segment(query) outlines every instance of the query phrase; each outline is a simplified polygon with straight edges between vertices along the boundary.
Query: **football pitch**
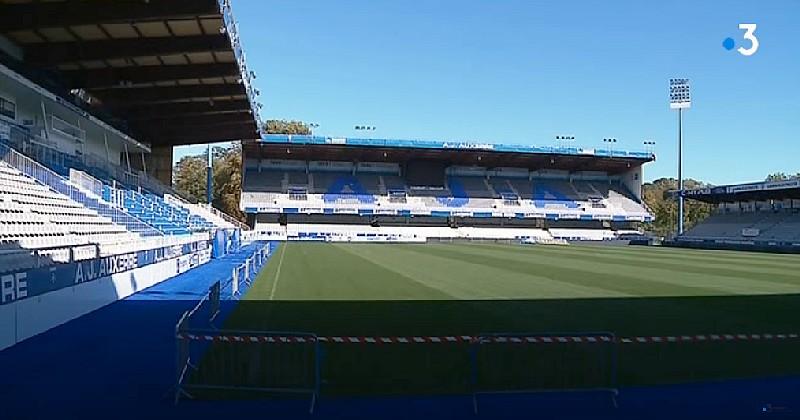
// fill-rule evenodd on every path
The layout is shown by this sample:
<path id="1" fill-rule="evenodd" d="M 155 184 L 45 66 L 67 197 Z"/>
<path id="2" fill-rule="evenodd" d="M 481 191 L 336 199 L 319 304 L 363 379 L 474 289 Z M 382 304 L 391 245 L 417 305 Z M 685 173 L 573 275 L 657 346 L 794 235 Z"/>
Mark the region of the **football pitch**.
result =
<path id="1" fill-rule="evenodd" d="M 296 243 L 282 243 L 223 326 L 228 329 L 308 332 L 328 336 L 418 336 L 477 335 L 485 333 L 551 333 L 610 332 L 618 336 L 676 336 L 700 334 L 800 333 L 800 260 L 798 256 L 651 247 L 513 245 L 493 243 L 369 244 Z M 468 391 L 470 378 L 468 344 L 405 344 L 377 345 L 325 342 L 322 374 L 323 394 L 457 393 Z M 618 384 L 626 386 L 793 374 L 800 373 L 799 340 L 760 340 L 644 343 L 618 345 Z M 536 376 L 544 362 L 548 375 L 581 377 L 583 367 L 552 354 L 499 356 L 485 368 L 502 381 L 516 371 Z"/>

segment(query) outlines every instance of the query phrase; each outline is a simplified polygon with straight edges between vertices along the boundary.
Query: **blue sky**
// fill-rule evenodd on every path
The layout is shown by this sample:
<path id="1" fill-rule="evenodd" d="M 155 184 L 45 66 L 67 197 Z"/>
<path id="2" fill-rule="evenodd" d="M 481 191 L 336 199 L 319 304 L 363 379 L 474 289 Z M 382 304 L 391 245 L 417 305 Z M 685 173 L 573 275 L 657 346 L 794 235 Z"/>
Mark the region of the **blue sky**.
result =
<path id="1" fill-rule="evenodd" d="M 676 175 L 677 114 L 666 105 L 669 77 L 690 77 L 694 104 L 684 117 L 685 175 L 718 184 L 759 180 L 772 171 L 800 172 L 800 7 L 800 1 L 530 1 L 499 1 L 257 0 L 233 0 L 250 68 L 257 73 L 264 118 L 297 119 L 320 124 L 316 134 L 358 137 L 352 126 L 362 123 L 378 127 L 372 137 L 486 141 L 498 143 L 554 144 L 555 134 L 576 135 L 578 146 L 601 147 L 604 136 L 618 138 L 617 148 L 641 150 L 644 139 L 656 140 L 657 162 L 646 166 L 646 180 Z M 760 49 L 749 58 L 723 48 L 722 43 L 727 36 L 746 47 L 738 23 L 756 23 Z"/>

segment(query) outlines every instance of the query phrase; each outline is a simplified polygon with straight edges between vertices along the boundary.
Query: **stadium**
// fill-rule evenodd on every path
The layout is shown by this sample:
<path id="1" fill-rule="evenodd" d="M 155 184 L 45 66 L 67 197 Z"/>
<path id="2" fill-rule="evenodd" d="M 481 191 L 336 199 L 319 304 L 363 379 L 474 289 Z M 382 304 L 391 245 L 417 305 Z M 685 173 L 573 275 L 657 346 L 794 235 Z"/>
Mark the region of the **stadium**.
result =
<path id="1" fill-rule="evenodd" d="M 534 415 L 565 418 L 722 417 L 794 414 L 800 387 L 800 318 L 795 314 L 800 300 L 800 185 L 798 180 L 752 183 L 673 192 L 673 196 L 714 204 L 714 214 L 682 234 L 661 241 L 646 231 L 655 218 L 642 193 L 646 169 L 656 160 L 655 152 L 567 145 L 538 146 L 490 140 L 424 140 L 265 133 L 261 109 L 229 0 L 119 2 L 14 0 L 0 2 L 0 401 L 4 418 L 219 418 L 225 415 L 340 418 L 526 418 Z M 189 198 L 173 187 L 174 146 L 241 141 L 241 187 L 236 192 L 243 218 Z"/>

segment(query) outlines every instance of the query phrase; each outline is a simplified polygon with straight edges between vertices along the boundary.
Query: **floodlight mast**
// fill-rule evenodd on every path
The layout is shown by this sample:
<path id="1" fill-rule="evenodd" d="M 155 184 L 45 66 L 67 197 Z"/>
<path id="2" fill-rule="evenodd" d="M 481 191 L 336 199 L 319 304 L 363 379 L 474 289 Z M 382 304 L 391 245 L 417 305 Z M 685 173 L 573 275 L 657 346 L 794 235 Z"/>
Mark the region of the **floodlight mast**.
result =
<path id="1" fill-rule="evenodd" d="M 210 142 L 207 146 L 207 173 L 206 197 L 209 207 L 212 206 L 213 196 L 213 165 L 212 148 Z"/>
<path id="2" fill-rule="evenodd" d="M 670 109 L 678 109 L 678 199 L 679 203 L 678 214 L 678 235 L 682 235 L 684 231 L 684 185 L 682 173 L 682 110 L 691 108 L 691 101 L 689 79 L 683 78 L 674 78 L 670 80 Z"/>

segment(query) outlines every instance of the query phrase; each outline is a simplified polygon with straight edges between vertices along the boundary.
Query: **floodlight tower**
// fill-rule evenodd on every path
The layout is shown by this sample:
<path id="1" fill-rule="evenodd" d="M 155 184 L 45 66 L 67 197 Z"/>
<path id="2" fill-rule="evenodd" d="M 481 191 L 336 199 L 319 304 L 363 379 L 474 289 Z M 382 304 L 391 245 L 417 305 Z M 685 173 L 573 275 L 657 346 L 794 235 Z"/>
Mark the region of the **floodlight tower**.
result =
<path id="1" fill-rule="evenodd" d="M 690 109 L 691 103 L 689 79 L 683 78 L 674 78 L 670 80 L 670 109 L 678 109 L 678 191 L 679 195 L 678 222 L 678 235 L 684 234 L 684 199 L 682 169 L 682 113 L 683 109 Z"/>
<path id="2" fill-rule="evenodd" d="M 357 126 L 354 126 L 354 130 L 359 131 L 374 131 L 378 128 L 374 126 L 359 125 L 355 125 Z"/>
<path id="3" fill-rule="evenodd" d="M 213 192 L 213 165 L 212 148 L 210 142 L 207 147 L 207 202 L 209 206 L 212 206 Z"/>
<path id="4" fill-rule="evenodd" d="M 575 136 L 573 135 L 556 135 L 555 138 L 557 147 L 568 147 L 570 144 L 575 142 Z"/>
<path id="5" fill-rule="evenodd" d="M 603 142 L 607 144 L 608 146 L 607 151 L 608 149 L 609 155 L 613 157 L 614 149 L 614 145 L 616 144 L 617 140 L 616 138 L 603 138 Z"/>
<path id="6" fill-rule="evenodd" d="M 653 155 L 655 154 L 655 148 L 656 142 L 652 140 L 647 139 L 643 141 L 643 142 L 645 149 L 645 151 Z"/>

